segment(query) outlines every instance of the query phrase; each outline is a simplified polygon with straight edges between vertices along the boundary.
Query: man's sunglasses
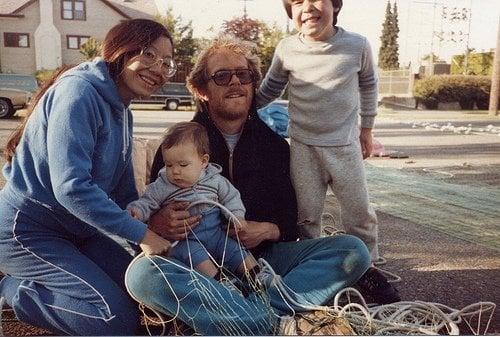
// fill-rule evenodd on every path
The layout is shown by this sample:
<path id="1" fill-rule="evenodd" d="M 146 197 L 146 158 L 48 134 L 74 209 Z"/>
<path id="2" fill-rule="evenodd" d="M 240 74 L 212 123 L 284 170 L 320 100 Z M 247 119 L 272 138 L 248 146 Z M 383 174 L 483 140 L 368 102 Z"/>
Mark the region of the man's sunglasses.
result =
<path id="1" fill-rule="evenodd" d="M 209 79 L 213 80 L 216 85 L 221 86 L 228 86 L 232 79 L 233 75 L 237 75 L 236 76 L 241 84 L 251 84 L 254 80 L 254 75 L 252 71 L 248 69 L 238 69 L 234 70 L 220 70 L 211 75 Z"/>

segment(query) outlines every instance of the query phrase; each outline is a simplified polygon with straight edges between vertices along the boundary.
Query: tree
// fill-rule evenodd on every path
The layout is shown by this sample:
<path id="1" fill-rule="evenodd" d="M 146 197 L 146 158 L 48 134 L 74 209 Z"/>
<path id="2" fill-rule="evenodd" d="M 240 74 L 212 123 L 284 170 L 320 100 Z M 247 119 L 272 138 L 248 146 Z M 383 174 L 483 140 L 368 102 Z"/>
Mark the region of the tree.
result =
<path id="1" fill-rule="evenodd" d="M 384 70 L 394 70 L 399 69 L 399 46 L 397 41 L 399 32 L 398 13 L 397 5 L 395 2 L 392 11 L 390 1 L 387 1 L 385 19 L 382 28 L 382 34 L 380 38 L 381 42 L 381 46 L 379 50 L 379 67 Z"/>
<path id="2" fill-rule="evenodd" d="M 275 24 L 270 27 L 263 23 L 262 24 L 262 35 L 259 41 L 258 46 L 258 54 L 260 58 L 261 62 L 261 68 L 262 74 L 266 74 L 271 64 L 274 54 L 276 47 L 279 42 L 286 34 Z"/>
<path id="3" fill-rule="evenodd" d="M 192 20 L 185 24 L 183 24 L 181 15 L 176 17 L 174 16 L 172 7 L 168 7 L 165 17 L 160 15 L 156 16 L 156 21 L 164 25 L 172 35 L 174 43 L 174 51 L 176 60 L 180 66 L 183 65 L 190 68 L 194 65 L 194 56 L 198 48 L 196 41 L 193 37 L 193 31 Z"/>
<path id="4" fill-rule="evenodd" d="M 85 60 L 91 60 L 93 59 L 99 55 L 101 51 L 101 42 L 96 39 L 92 37 L 91 36 L 80 48 L 80 53 L 85 56 Z"/>
<path id="5" fill-rule="evenodd" d="M 278 43 L 286 34 L 275 24 L 270 27 L 266 23 L 243 16 L 244 17 L 235 18 L 225 21 L 222 26 L 223 32 L 233 35 L 243 40 L 255 43 L 257 48 L 257 54 L 261 61 L 261 70 L 264 75 L 269 68 L 271 64 L 275 49 Z"/>
<path id="6" fill-rule="evenodd" d="M 234 19 L 224 21 L 222 27 L 224 32 L 235 36 L 243 40 L 258 43 L 259 41 L 262 28 L 262 24 L 260 21 L 249 18 L 244 16 L 245 17 L 233 18 Z"/>

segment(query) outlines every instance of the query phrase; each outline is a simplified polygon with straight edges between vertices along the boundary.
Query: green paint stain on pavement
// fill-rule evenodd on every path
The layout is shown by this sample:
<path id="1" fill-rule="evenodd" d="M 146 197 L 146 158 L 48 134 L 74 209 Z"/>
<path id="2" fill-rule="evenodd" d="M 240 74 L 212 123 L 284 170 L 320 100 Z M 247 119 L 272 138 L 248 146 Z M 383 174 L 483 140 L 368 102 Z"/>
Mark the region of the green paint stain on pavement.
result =
<path id="1" fill-rule="evenodd" d="M 495 186 L 476 186 L 456 184 L 446 182 L 434 177 L 423 176 L 390 168 L 381 168 L 366 164 L 366 171 L 371 201 L 377 210 L 424 226 L 428 226 L 447 234 L 464 240 L 500 250 L 500 189 Z"/>

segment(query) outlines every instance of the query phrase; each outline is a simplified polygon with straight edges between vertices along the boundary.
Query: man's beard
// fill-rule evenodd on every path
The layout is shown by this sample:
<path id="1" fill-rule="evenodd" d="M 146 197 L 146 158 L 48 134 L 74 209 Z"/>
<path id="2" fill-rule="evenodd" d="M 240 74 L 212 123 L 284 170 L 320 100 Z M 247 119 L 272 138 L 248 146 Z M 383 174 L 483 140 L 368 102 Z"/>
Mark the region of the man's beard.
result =
<path id="1" fill-rule="evenodd" d="M 220 110 L 216 112 L 218 117 L 229 121 L 234 121 L 239 120 L 246 117 L 248 114 L 248 110 L 247 112 L 243 111 L 234 111 Z"/>

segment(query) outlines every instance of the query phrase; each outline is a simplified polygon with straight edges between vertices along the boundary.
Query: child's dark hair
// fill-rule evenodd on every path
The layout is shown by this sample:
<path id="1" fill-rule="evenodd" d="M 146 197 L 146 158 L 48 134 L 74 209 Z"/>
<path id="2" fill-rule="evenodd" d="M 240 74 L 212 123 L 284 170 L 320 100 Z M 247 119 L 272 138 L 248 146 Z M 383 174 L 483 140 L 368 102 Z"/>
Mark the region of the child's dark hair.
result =
<path id="1" fill-rule="evenodd" d="M 194 144 L 199 155 L 202 156 L 209 153 L 209 141 L 207 132 L 204 126 L 196 122 L 181 122 L 176 124 L 169 128 L 167 132 L 163 138 L 161 145 L 161 149 L 164 150 L 169 149 L 177 145 L 183 144 L 188 142 L 192 142 Z"/>
<path id="2" fill-rule="evenodd" d="M 337 17 L 343 5 L 343 0 L 331 0 L 334 8 L 333 19 L 333 26 L 336 26 L 337 22 Z M 287 13 L 289 18 L 291 19 L 292 17 L 291 2 L 293 1 L 289 0 L 282 0 Z M 336 11 L 334 10 L 337 9 Z"/>

